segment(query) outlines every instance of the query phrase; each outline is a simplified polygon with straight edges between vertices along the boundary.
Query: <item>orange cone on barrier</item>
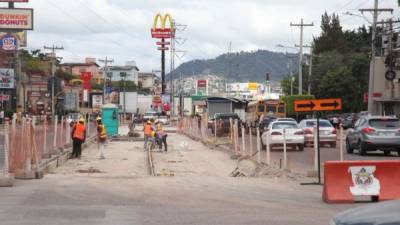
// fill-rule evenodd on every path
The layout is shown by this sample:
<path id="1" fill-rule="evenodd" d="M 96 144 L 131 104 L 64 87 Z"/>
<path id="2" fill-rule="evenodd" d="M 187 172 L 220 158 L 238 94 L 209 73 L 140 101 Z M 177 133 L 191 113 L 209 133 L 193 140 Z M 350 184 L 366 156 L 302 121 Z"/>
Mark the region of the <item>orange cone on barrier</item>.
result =
<path id="1" fill-rule="evenodd" d="M 325 162 L 324 179 L 323 200 L 328 203 L 353 203 L 357 197 L 369 196 L 373 196 L 380 201 L 398 199 L 400 199 L 400 160 L 395 160 L 391 161 L 331 161 Z"/>

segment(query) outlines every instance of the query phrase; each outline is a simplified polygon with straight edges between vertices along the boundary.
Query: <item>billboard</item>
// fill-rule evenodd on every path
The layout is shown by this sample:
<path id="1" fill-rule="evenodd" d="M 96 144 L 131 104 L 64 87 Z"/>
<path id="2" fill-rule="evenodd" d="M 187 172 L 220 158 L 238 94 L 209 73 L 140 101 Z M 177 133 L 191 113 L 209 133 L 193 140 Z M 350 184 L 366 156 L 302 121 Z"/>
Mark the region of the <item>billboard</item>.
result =
<path id="1" fill-rule="evenodd" d="M 11 34 L 7 34 L 0 37 L 0 49 L 1 49 L 5 51 L 16 51 L 18 47 L 18 38 Z"/>
<path id="2" fill-rule="evenodd" d="M 165 14 L 164 16 L 160 14 L 156 14 L 151 31 L 152 38 L 162 38 L 160 39 L 167 38 L 171 38 L 175 37 L 175 32 L 174 23 L 172 18 L 169 14 Z M 166 26 L 167 21 L 167 19 L 169 23 L 169 27 Z M 160 21 L 160 26 L 158 26 L 158 21 Z"/>
<path id="3" fill-rule="evenodd" d="M 14 69 L 4 68 L 0 68 L 0 88 L 7 89 L 12 89 L 15 87 L 14 74 Z"/>
<path id="4" fill-rule="evenodd" d="M 33 30 L 33 9 L 15 8 L 9 9 L 11 8 L 0 8 L 0 30 Z"/>
<path id="5" fill-rule="evenodd" d="M 259 84 L 257 83 L 248 83 L 248 90 L 258 90 Z"/>
<path id="6" fill-rule="evenodd" d="M 207 80 L 197 80 L 197 86 L 200 87 L 206 87 L 207 85 Z"/>

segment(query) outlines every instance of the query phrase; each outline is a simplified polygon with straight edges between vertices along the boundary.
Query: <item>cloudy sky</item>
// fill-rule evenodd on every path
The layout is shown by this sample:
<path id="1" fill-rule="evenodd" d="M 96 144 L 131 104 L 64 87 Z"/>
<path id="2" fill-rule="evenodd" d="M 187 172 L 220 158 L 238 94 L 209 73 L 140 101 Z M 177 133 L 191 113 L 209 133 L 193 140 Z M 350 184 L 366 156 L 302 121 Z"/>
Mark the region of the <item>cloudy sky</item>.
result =
<path id="1" fill-rule="evenodd" d="M 190 60 L 212 58 L 227 51 L 231 41 L 233 51 L 265 49 L 276 51 L 297 51 L 289 48 L 285 49 L 275 47 L 279 44 L 293 46 L 299 42 L 299 28 L 289 26 L 290 22 L 298 23 L 302 17 L 306 23 L 314 22 L 314 27 L 307 27 L 304 32 L 305 44 L 310 43 L 312 37 L 319 34 L 321 14 L 325 11 L 339 14 L 344 28 L 352 29 L 368 22 L 360 17 L 343 15 L 344 12 L 359 13 L 358 8 L 371 8 L 374 0 L 213 0 L 30 0 L 28 4 L 18 3 L 15 7 L 33 7 L 35 16 L 35 30 L 28 33 L 28 41 L 29 49 L 43 48 L 43 45 L 54 45 L 62 46 L 66 49 L 57 53 L 63 57 L 65 62 L 76 62 L 83 61 L 85 57 L 103 58 L 107 56 L 115 60 L 115 64 L 122 64 L 129 60 L 135 60 L 142 71 L 158 70 L 160 66 L 160 57 L 155 45 L 156 40 L 151 38 L 150 33 L 154 15 L 158 12 L 163 13 L 169 12 L 179 24 L 187 25 L 186 29 L 177 35 L 188 40 L 177 48 L 187 51 L 186 55 L 177 60 L 177 64 Z M 380 15 L 380 19 L 400 16 L 396 0 L 380 0 L 380 7 L 390 7 L 395 9 L 395 14 L 384 13 Z M 371 20 L 371 16 L 366 14 L 367 19 Z"/>

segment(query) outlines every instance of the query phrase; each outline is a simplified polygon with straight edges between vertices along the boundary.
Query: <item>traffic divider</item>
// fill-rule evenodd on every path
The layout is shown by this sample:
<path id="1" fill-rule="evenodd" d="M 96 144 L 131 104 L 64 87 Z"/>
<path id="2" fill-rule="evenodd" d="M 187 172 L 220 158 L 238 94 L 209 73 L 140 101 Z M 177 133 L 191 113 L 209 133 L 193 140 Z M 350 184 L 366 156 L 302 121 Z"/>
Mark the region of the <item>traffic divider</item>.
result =
<path id="1" fill-rule="evenodd" d="M 382 201 L 387 200 L 400 199 L 400 160 L 388 160 L 384 161 L 326 161 L 324 167 L 324 185 L 322 199 L 328 203 L 353 203 L 360 197 L 370 196 L 374 200 Z"/>

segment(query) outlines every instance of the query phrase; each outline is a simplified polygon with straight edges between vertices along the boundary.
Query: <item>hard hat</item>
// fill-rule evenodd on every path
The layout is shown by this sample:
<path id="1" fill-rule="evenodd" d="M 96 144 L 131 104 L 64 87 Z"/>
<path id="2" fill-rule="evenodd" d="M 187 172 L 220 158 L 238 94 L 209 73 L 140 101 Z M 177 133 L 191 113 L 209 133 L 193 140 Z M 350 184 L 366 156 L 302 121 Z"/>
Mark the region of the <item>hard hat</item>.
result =
<path id="1" fill-rule="evenodd" d="M 79 120 L 79 122 L 80 122 L 84 123 L 85 121 L 85 120 L 82 116 Z"/>
<path id="2" fill-rule="evenodd" d="M 160 122 L 158 119 L 156 120 L 155 121 L 156 124 Z"/>
<path id="3" fill-rule="evenodd" d="M 96 119 L 96 121 L 101 121 L 102 119 L 99 115 Z"/>
<path id="4" fill-rule="evenodd" d="M 148 119 L 147 124 L 151 124 L 153 123 L 149 120 Z"/>

